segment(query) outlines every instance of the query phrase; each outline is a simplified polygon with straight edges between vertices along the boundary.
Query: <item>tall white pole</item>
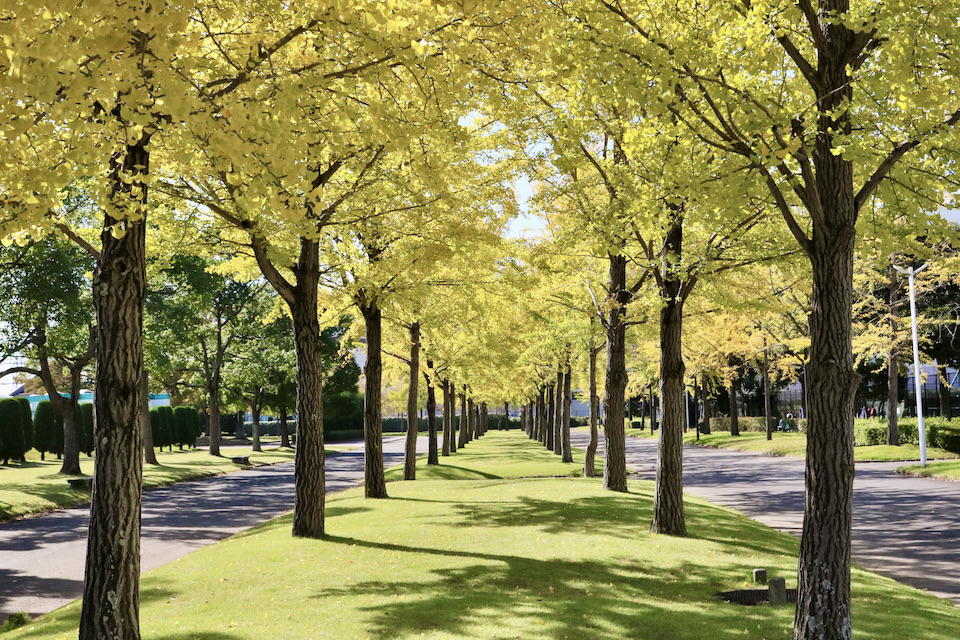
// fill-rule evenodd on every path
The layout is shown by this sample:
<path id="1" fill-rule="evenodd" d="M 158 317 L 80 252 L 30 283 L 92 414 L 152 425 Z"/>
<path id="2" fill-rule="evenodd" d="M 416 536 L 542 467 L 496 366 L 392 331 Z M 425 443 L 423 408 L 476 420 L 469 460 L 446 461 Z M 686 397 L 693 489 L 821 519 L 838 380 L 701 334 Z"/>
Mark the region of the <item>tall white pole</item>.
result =
<path id="1" fill-rule="evenodd" d="M 915 284 L 915 275 L 925 269 L 927 265 L 926 263 L 917 269 L 910 268 L 906 270 L 895 266 L 897 270 L 908 275 L 912 328 L 915 388 L 918 420 L 918 429 L 921 463 L 921 467 L 925 466 L 927 458 L 925 426 L 922 403 L 922 385 L 919 355 Z"/>

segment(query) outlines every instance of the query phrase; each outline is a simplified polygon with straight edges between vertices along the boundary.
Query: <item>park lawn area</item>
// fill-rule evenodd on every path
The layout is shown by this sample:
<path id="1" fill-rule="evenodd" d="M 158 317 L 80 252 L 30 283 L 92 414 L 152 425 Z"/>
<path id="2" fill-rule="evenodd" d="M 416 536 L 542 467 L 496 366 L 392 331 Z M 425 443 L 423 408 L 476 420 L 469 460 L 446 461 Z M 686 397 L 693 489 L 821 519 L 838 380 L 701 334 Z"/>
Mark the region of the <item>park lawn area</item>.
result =
<path id="1" fill-rule="evenodd" d="M 952 481 L 960 481 L 960 461 L 954 460 L 950 461 L 936 461 L 928 462 L 924 468 L 919 465 L 910 465 L 898 468 L 896 471 L 900 474 L 921 477 L 929 477 Z"/>
<path id="2" fill-rule="evenodd" d="M 701 435 L 698 441 L 694 430 L 684 434 L 684 442 L 701 446 L 767 453 L 773 455 L 804 457 L 806 450 L 806 437 L 805 433 L 785 432 L 774 432 L 770 441 L 766 440 L 766 434 L 759 432 L 743 432 L 738 436 L 733 436 L 727 431 L 715 431 L 709 435 Z M 904 444 L 899 446 L 877 445 L 854 447 L 855 460 L 860 462 L 907 461 L 921 459 L 918 445 Z M 928 457 L 939 459 L 958 459 L 960 455 L 938 448 L 928 447 Z M 652 437 L 649 430 L 627 429 L 627 435 L 639 437 Z"/>
<path id="3" fill-rule="evenodd" d="M 14 463 L 0 468 L 0 522 L 29 515 L 80 505 L 89 502 L 89 493 L 69 486 L 67 482 L 69 476 L 59 475 L 61 461 L 47 456 L 47 461 L 41 461 L 37 452 L 33 450 L 26 455 L 27 463 Z M 171 484 L 240 470 L 247 467 L 231 462 L 230 456 L 250 455 L 251 467 L 294 460 L 294 450 L 272 447 L 254 454 L 250 446 L 242 447 L 225 447 L 221 449 L 222 457 L 211 457 L 206 450 L 179 450 L 156 453 L 160 466 L 144 465 L 143 488 L 153 488 Z M 93 457 L 81 456 L 81 469 L 85 475 L 93 475 Z"/>
<path id="4" fill-rule="evenodd" d="M 798 541 L 729 510 L 692 498 L 685 505 L 689 538 L 651 535 L 653 483 L 631 480 L 629 494 L 605 492 L 597 478 L 486 478 L 455 481 L 445 479 L 390 483 L 388 500 L 365 499 L 358 488 L 330 497 L 327 509 L 327 537 L 321 540 L 291 537 L 291 516 L 280 517 L 144 575 L 141 587 L 141 637 L 160 640 L 359 639 L 434 639 L 545 638 L 569 640 L 748 638 L 774 640 L 792 636 L 793 608 L 728 604 L 713 597 L 719 591 L 750 587 L 751 569 L 762 566 L 794 587 Z M 950 603 L 857 568 L 853 573 L 854 638 L 952 640 L 960 623 L 960 610 Z M 5 636 L 5 640 L 76 638 L 80 606 L 76 602 Z M 493 476 L 502 463 L 487 453 L 487 466 L 472 461 L 471 469 Z M 523 433 L 513 432 L 518 451 L 530 448 Z M 467 458 L 489 434 L 459 454 Z"/>
<path id="5" fill-rule="evenodd" d="M 529 439 L 521 430 L 489 431 L 484 436 L 469 443 L 466 447 L 449 456 L 438 456 L 439 465 L 427 465 L 427 455 L 418 456 L 416 479 L 435 480 L 450 479 L 454 480 L 532 477 L 583 476 L 584 450 L 573 447 L 573 463 L 563 463 L 559 456 L 549 451 L 537 442 Z M 403 480 L 403 465 L 386 470 L 387 481 Z M 602 476 L 603 466 L 602 456 L 596 456 L 595 472 Z"/>

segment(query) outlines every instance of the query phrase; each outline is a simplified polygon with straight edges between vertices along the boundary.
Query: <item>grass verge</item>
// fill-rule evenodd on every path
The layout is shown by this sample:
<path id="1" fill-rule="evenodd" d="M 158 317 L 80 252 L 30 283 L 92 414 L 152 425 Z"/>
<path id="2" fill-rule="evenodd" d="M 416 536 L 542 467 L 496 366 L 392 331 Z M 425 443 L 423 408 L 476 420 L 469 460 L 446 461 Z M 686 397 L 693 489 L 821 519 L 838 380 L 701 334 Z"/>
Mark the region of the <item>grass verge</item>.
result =
<path id="1" fill-rule="evenodd" d="M 896 471 L 900 474 L 921 477 L 928 477 L 945 480 L 954 481 L 960 481 L 960 461 L 940 461 L 928 462 L 924 468 L 919 465 L 910 465 L 898 468 Z"/>
<path id="2" fill-rule="evenodd" d="M 196 640 L 427 638 L 437 639 L 540 638 L 570 640 L 746 638 L 761 639 L 790 638 L 793 615 L 791 607 L 741 607 L 714 599 L 716 591 L 746 587 L 750 570 L 760 566 L 794 584 L 798 541 L 728 510 L 691 498 L 685 505 L 690 538 L 650 535 L 653 483 L 632 480 L 628 494 L 603 491 L 598 480 L 578 478 L 482 478 L 455 482 L 446 479 L 391 483 L 389 500 L 369 500 L 353 489 L 329 500 L 326 539 L 316 540 L 292 538 L 290 515 L 276 519 L 145 575 L 141 588 L 141 628 L 143 639 Z M 854 638 L 951 640 L 960 624 L 960 610 L 949 603 L 866 571 L 853 571 Z M 489 437 L 525 456 L 540 457 L 524 435 L 489 434 L 458 454 L 460 464 L 494 476 L 498 461 L 485 442 Z M 76 638 L 79 606 L 75 603 L 6 636 L 4 640 Z"/>
<path id="3" fill-rule="evenodd" d="M 469 443 L 467 447 L 449 456 L 438 456 L 439 465 L 427 465 L 427 456 L 418 456 L 416 475 L 417 479 L 434 480 L 501 479 L 499 478 L 582 476 L 584 460 L 584 451 L 573 448 L 573 463 L 563 463 L 558 455 L 548 451 L 540 444 L 531 440 L 521 431 L 490 431 L 484 436 Z M 403 467 L 395 467 L 386 471 L 386 481 L 397 481 L 403 479 Z M 595 472 L 602 477 L 603 459 L 598 455 L 595 461 Z"/>
<path id="4" fill-rule="evenodd" d="M 758 452 L 777 455 L 804 457 L 806 450 L 806 434 L 790 432 L 774 432 L 772 440 L 768 441 L 765 433 L 755 432 L 743 432 L 738 436 L 733 436 L 727 431 L 715 431 L 708 435 L 701 434 L 698 442 L 695 430 L 684 434 L 684 442 L 701 446 Z M 907 461 L 920 459 L 919 446 L 905 444 L 898 446 L 879 445 L 854 447 L 854 459 L 861 462 Z M 960 458 L 957 454 L 942 449 L 928 447 L 928 457 L 939 459 L 955 459 Z M 652 437 L 649 429 L 645 430 L 627 428 L 627 435 L 647 438 L 656 437 L 656 433 Z"/>
<path id="5" fill-rule="evenodd" d="M 89 502 L 89 493 L 69 487 L 67 477 L 58 473 L 62 462 L 55 459 L 40 460 L 37 451 L 30 451 L 26 456 L 27 462 L 0 467 L 0 523 L 19 517 L 80 505 Z M 144 465 L 143 488 L 153 488 L 194 479 L 222 474 L 246 468 L 231 461 L 232 456 L 250 455 L 251 467 L 294 460 L 294 450 L 272 447 L 260 452 L 252 452 L 251 446 L 241 447 L 226 447 L 221 449 L 222 457 L 212 457 L 204 450 L 191 450 L 157 453 L 159 465 Z M 81 470 L 86 476 L 93 473 L 94 462 L 92 457 L 81 456 Z"/>

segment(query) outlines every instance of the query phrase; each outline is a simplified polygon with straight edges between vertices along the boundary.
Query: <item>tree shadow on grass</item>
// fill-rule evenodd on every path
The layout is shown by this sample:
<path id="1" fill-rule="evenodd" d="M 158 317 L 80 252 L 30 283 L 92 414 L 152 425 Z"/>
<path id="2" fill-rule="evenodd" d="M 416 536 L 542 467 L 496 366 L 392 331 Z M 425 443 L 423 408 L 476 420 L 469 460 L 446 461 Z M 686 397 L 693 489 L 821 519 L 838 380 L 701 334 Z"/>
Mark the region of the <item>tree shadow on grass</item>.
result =
<path id="1" fill-rule="evenodd" d="M 344 587 L 332 587 L 316 592 L 315 599 L 375 596 L 378 603 L 360 608 L 369 615 L 369 633 L 389 637 L 401 637 L 442 632 L 453 637 L 489 637 L 492 629 L 495 637 L 552 638 L 559 640 L 633 638 L 668 638 L 680 640 L 742 636 L 745 625 L 767 635 L 782 636 L 792 623 L 792 611 L 784 608 L 749 611 L 717 601 L 712 594 L 731 582 L 732 569 L 687 563 L 669 568 L 649 566 L 634 558 L 620 558 L 615 562 L 584 559 L 534 559 L 526 557 L 423 548 L 333 536 L 329 542 L 390 552 L 449 557 L 451 566 L 429 569 L 412 581 L 371 580 Z"/>

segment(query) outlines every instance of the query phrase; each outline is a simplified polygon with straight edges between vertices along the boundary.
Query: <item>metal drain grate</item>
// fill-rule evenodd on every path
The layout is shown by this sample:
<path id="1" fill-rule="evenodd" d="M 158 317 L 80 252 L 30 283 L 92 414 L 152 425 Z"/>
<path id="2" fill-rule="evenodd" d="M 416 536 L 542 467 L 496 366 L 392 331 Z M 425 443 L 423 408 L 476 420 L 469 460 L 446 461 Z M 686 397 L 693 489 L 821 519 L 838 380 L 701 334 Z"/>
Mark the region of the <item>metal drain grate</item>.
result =
<path id="1" fill-rule="evenodd" d="M 746 589 L 723 592 L 715 594 L 718 598 L 731 603 L 750 606 L 767 603 L 769 599 L 769 590 L 765 588 L 763 589 Z M 796 603 L 797 597 L 797 589 L 786 589 L 787 602 Z"/>

